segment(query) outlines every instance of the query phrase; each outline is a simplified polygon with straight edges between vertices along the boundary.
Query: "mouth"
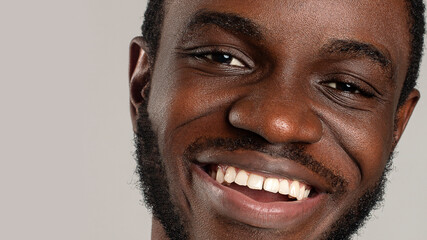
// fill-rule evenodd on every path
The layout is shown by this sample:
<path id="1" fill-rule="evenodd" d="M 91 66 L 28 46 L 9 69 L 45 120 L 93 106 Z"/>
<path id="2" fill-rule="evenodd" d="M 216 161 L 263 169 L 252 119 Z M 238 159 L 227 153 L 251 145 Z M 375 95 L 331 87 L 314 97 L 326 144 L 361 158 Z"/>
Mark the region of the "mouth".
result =
<path id="1" fill-rule="evenodd" d="M 201 168 L 212 178 L 212 179 L 226 187 L 230 188 L 243 194 L 258 202 L 280 202 L 302 201 L 316 196 L 317 192 L 313 187 L 301 181 L 281 177 L 242 169 L 228 165 L 218 164 L 209 164 Z"/>
<path id="2" fill-rule="evenodd" d="M 211 153 L 205 153 L 198 156 L 196 161 L 191 162 L 193 188 L 198 203 L 202 203 L 218 216 L 253 227 L 264 229 L 293 229 L 298 226 L 303 228 L 309 219 L 319 215 L 324 210 L 329 198 L 330 187 L 322 181 L 320 177 L 293 161 L 285 159 L 273 159 L 261 153 L 243 151 L 245 152 Z"/>

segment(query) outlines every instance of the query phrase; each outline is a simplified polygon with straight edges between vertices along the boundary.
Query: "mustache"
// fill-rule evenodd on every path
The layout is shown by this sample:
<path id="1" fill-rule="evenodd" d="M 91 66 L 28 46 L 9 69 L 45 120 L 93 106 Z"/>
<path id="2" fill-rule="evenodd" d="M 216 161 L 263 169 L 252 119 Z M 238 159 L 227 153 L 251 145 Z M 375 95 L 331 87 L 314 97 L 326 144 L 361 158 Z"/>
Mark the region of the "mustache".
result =
<path id="1" fill-rule="evenodd" d="M 306 148 L 304 144 L 288 143 L 284 144 L 279 147 L 273 147 L 266 141 L 259 137 L 253 136 L 244 136 L 236 138 L 222 138 L 200 137 L 190 144 L 184 151 L 184 158 L 189 159 L 195 159 L 197 154 L 211 149 L 227 151 L 245 150 L 256 151 L 269 155 L 275 158 L 286 158 L 296 162 L 325 179 L 329 185 L 335 189 L 335 193 L 343 193 L 348 185 L 348 182 L 328 168 L 314 158 L 306 152 Z"/>

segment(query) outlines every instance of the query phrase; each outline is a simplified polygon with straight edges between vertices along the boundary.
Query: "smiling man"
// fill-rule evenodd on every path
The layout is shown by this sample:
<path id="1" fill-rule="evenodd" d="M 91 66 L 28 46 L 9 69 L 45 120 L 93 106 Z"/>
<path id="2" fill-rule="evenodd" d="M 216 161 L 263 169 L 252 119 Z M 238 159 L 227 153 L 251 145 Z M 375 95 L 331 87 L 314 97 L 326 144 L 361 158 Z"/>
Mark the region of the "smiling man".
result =
<path id="1" fill-rule="evenodd" d="M 424 4 L 417 0 L 342 0 L 266 0 L 260 1 L 226 0 L 151 0 L 148 5 L 143 26 L 143 36 L 135 38 L 131 44 L 130 71 L 131 112 L 135 134 L 136 155 L 145 201 L 153 211 L 152 239 L 348 239 L 364 223 L 370 212 L 382 199 L 386 177 L 393 153 L 420 95 L 415 86 L 422 51 L 424 27 Z"/>

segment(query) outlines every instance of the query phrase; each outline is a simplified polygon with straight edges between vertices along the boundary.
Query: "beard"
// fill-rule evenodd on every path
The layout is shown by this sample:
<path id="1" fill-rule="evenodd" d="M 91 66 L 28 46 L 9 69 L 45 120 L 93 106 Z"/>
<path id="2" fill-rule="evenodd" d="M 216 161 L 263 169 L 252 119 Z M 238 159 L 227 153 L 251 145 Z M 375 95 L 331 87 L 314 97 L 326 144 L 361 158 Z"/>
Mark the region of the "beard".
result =
<path id="1" fill-rule="evenodd" d="M 134 138 L 135 144 L 135 156 L 137 164 L 136 171 L 140 178 L 139 186 L 143 194 L 145 203 L 148 209 L 150 209 L 154 217 L 161 223 L 166 234 L 171 240 L 183 240 L 189 238 L 188 227 L 179 208 L 171 201 L 172 197 L 169 190 L 169 184 L 163 160 L 159 151 L 158 140 L 156 135 L 152 129 L 152 125 L 149 119 L 147 108 L 149 101 L 144 101 L 138 109 L 139 117 L 137 120 L 137 131 Z M 360 229 L 369 218 L 372 210 L 378 208 L 383 200 L 385 185 L 387 181 L 387 174 L 391 168 L 393 153 L 391 153 L 388 161 L 382 175 L 379 180 L 360 197 L 353 206 L 334 223 L 329 230 L 322 235 L 320 239 L 335 240 L 341 240 L 348 239 Z M 188 159 L 193 154 L 212 147 L 220 148 L 231 151 L 239 149 L 245 149 L 256 150 L 262 152 L 267 152 L 260 141 L 246 136 L 238 139 L 205 139 L 202 145 L 196 141 L 186 149 L 184 159 Z M 345 187 L 344 181 L 339 177 L 328 175 L 331 171 L 321 166 L 304 152 L 304 148 L 292 145 L 284 148 L 284 155 L 289 159 L 294 160 L 325 177 L 328 181 L 338 189 Z M 148 87 L 143 95 L 148 96 Z"/>

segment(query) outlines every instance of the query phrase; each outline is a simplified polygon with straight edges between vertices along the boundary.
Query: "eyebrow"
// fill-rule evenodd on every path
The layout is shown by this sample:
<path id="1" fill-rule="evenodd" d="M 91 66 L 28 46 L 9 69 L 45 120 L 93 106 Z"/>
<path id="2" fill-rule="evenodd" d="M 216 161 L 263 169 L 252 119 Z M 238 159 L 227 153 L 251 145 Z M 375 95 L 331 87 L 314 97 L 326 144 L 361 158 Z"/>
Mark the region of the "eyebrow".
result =
<path id="1" fill-rule="evenodd" d="M 355 40 L 348 40 L 334 39 L 322 47 L 321 52 L 324 55 L 343 54 L 349 57 L 360 58 L 367 58 L 374 62 L 378 63 L 383 69 L 386 73 L 391 73 L 391 68 L 392 62 L 386 53 L 380 50 L 372 44 L 360 42 Z"/>
<path id="2" fill-rule="evenodd" d="M 208 25 L 212 25 L 217 26 L 236 35 L 243 35 L 252 38 L 256 40 L 260 40 L 264 39 L 263 35 L 261 32 L 261 27 L 257 24 L 251 20 L 233 13 L 227 13 L 212 11 L 201 10 L 195 13 L 187 25 L 184 35 L 186 35 L 190 32 L 196 28 L 200 28 Z"/>
<path id="3" fill-rule="evenodd" d="M 236 35 L 241 35 L 259 41 L 265 39 L 261 26 L 249 19 L 234 13 L 230 13 L 204 10 L 200 10 L 193 15 L 186 26 L 180 41 L 184 41 L 191 38 L 194 30 L 209 25 L 217 26 Z M 388 74 L 391 79 L 392 75 L 392 62 L 386 53 L 371 44 L 353 40 L 334 39 L 323 46 L 320 51 L 320 54 L 324 55 L 343 54 L 351 58 L 360 58 L 362 57 L 367 58 L 374 62 L 379 64 L 382 69 Z"/>

